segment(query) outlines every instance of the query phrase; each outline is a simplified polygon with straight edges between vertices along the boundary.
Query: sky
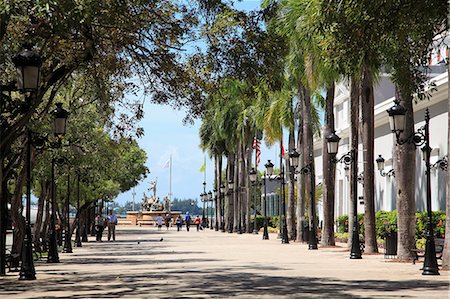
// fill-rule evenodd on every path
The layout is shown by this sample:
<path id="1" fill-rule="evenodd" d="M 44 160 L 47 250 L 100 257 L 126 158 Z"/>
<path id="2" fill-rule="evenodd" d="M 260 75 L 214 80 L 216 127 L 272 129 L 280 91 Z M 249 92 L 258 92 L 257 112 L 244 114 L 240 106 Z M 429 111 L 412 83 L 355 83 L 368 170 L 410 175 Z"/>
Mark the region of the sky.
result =
<path id="1" fill-rule="evenodd" d="M 203 184 L 205 173 L 199 171 L 206 156 L 206 191 L 212 190 L 214 164 L 199 147 L 200 141 L 198 131 L 201 123 L 199 119 L 194 125 L 183 125 L 182 119 L 185 115 L 186 111 L 178 111 L 168 106 L 151 104 L 147 102 L 144 106 L 145 118 L 138 124 L 144 128 L 145 135 L 137 141 L 141 147 L 146 151 L 148 158 L 146 165 L 149 169 L 150 173 L 147 178 L 133 189 L 121 194 L 114 200 L 118 203 L 123 204 L 127 201 L 133 201 L 133 190 L 136 194 L 135 199 L 136 206 L 141 204 L 144 192 L 149 195 L 149 182 L 157 179 L 157 196 L 161 199 L 169 194 L 169 183 L 170 179 L 169 168 L 162 168 L 172 154 L 172 198 L 187 199 L 199 199 L 199 195 L 203 192 Z M 262 170 L 267 159 L 276 160 L 278 146 L 274 146 L 269 150 L 263 143 L 261 149 L 261 163 L 258 170 Z M 240 9 L 250 10 L 258 7 L 260 2 L 255 0 L 248 0 L 235 4 Z"/>

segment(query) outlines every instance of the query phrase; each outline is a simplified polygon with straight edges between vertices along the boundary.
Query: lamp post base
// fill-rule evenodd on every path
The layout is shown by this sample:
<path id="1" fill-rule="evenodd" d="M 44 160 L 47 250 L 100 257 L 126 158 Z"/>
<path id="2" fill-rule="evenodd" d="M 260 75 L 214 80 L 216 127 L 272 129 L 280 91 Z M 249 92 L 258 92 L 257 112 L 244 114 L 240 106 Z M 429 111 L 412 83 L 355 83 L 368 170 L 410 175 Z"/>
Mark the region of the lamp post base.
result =
<path id="1" fill-rule="evenodd" d="M 281 243 L 284 244 L 289 244 L 289 240 L 287 228 L 286 220 L 284 220 L 283 228 L 282 230 Z"/>
<path id="2" fill-rule="evenodd" d="M 440 275 L 438 268 L 436 257 L 435 246 L 433 237 L 427 233 L 426 240 L 425 255 L 424 259 L 423 270 L 422 275 Z"/>
<path id="3" fill-rule="evenodd" d="M 313 226 L 309 226 L 313 228 L 311 229 L 310 229 L 309 233 L 308 250 L 317 250 L 318 248 L 317 239 L 315 231 L 315 228 Z"/>
<path id="4" fill-rule="evenodd" d="M 19 275 L 19 280 L 36 280 L 35 271 L 33 257 L 32 240 L 31 237 L 31 229 L 30 224 L 28 221 L 26 224 L 26 228 L 25 237 L 23 242 L 22 253 L 22 260 L 21 267 Z"/>
<path id="5" fill-rule="evenodd" d="M 356 224 L 354 224 L 352 239 L 352 243 L 350 255 L 350 259 L 362 259 L 362 257 L 359 239 L 359 235 L 357 227 L 354 225 L 358 225 Z"/>
<path id="6" fill-rule="evenodd" d="M 65 231 L 64 234 L 64 242 L 63 253 L 73 253 L 72 248 L 71 240 L 68 231 Z"/>
<path id="7" fill-rule="evenodd" d="M 48 254 L 47 263 L 59 263 L 58 246 L 57 248 L 56 236 L 55 232 L 51 232 L 49 237 Z"/>
<path id="8" fill-rule="evenodd" d="M 265 217 L 264 221 L 263 236 L 263 240 L 269 240 L 268 227 L 267 217 Z"/>

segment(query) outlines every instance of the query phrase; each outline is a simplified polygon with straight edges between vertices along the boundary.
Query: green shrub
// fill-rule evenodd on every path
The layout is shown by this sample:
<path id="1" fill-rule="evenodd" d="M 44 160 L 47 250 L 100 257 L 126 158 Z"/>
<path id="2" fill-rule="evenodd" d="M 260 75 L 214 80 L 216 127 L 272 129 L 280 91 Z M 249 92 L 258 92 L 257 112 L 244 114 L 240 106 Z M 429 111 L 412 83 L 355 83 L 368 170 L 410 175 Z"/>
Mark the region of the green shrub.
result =
<path id="1" fill-rule="evenodd" d="M 348 242 L 348 232 L 345 232 L 341 233 L 337 232 L 336 234 L 335 232 L 335 238 L 337 242 L 346 243 Z"/>
<path id="2" fill-rule="evenodd" d="M 432 219 L 434 236 L 439 237 L 443 237 L 445 234 L 445 211 L 432 211 Z M 426 234 L 427 220 L 427 211 L 421 212 L 416 212 L 416 239 L 425 238 Z"/>
<path id="3" fill-rule="evenodd" d="M 386 233 L 391 232 L 397 232 L 397 210 L 388 212 L 386 211 L 380 211 L 376 212 L 376 231 L 377 239 L 383 239 Z M 432 214 L 434 236 L 439 237 L 443 237 L 445 234 L 445 211 L 434 211 Z M 422 212 L 416 212 L 416 238 L 419 239 L 424 238 L 426 233 L 427 219 L 427 211 Z M 337 226 L 337 233 L 348 233 L 348 215 L 343 215 L 336 218 Z M 364 220 L 364 214 L 358 214 L 358 218 L 360 227 L 360 234 L 364 235 L 365 231 Z"/>

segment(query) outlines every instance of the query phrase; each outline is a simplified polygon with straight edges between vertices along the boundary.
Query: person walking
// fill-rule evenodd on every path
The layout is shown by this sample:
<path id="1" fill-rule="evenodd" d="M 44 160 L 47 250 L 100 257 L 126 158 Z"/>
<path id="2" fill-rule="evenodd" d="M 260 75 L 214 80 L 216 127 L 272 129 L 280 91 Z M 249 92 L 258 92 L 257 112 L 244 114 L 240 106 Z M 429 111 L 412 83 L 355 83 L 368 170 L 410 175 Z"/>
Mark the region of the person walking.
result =
<path id="1" fill-rule="evenodd" d="M 187 231 L 189 231 L 191 222 L 191 215 L 190 217 L 189 212 L 186 212 L 186 215 L 184 221 L 185 219 L 186 227 Z"/>
<path id="2" fill-rule="evenodd" d="M 165 217 L 165 222 L 166 230 L 169 230 L 171 220 L 171 216 L 168 212 Z"/>
<path id="3" fill-rule="evenodd" d="M 197 231 L 201 230 L 200 229 L 201 220 L 199 216 L 200 215 L 197 215 L 194 221 L 194 223 L 196 226 Z"/>
<path id="4" fill-rule="evenodd" d="M 95 219 L 94 223 L 95 223 L 96 241 L 101 242 L 102 242 L 101 237 L 102 239 L 102 234 L 104 229 L 105 223 L 105 218 L 100 214 L 102 213 L 98 213 Z"/>
<path id="5" fill-rule="evenodd" d="M 107 217 L 108 237 L 108 241 L 110 241 L 112 235 L 112 240 L 115 241 L 115 228 L 118 222 L 118 220 L 117 215 L 112 211 L 114 210 L 110 210 L 109 213 L 109 215 Z"/>
<path id="6" fill-rule="evenodd" d="M 160 213 L 156 218 L 155 221 L 156 219 L 156 224 L 158 228 L 158 231 L 160 231 L 162 227 L 163 221 L 163 219 Z"/>
<path id="7" fill-rule="evenodd" d="M 182 229 L 183 220 L 182 219 L 180 214 L 176 220 L 177 230 L 177 231 L 181 231 Z"/>

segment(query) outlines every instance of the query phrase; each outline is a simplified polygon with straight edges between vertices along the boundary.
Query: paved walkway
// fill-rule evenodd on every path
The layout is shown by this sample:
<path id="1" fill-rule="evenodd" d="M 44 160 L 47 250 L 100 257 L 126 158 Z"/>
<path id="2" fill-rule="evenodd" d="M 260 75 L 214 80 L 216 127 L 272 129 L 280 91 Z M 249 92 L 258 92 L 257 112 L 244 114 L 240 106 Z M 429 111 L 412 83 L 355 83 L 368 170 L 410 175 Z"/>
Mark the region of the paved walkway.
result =
<path id="1" fill-rule="evenodd" d="M 306 245 L 297 243 L 283 244 L 271 235 L 271 240 L 263 241 L 260 235 L 222 233 L 208 230 L 199 232 L 158 231 L 152 227 L 118 227 L 117 242 L 85 243 L 82 248 L 75 248 L 72 254 L 60 254 L 61 264 L 36 263 L 37 281 L 17 281 L 17 273 L 11 273 L 0 279 L 0 298 L 93 298 L 110 297 L 149 298 L 227 298 L 231 297 L 250 298 L 438 298 L 450 298 L 450 272 L 441 272 L 441 276 L 421 276 L 420 265 L 390 262 L 384 259 L 382 255 L 365 255 L 362 260 L 349 260 L 346 248 L 321 248 L 316 251 L 308 251 Z"/>

